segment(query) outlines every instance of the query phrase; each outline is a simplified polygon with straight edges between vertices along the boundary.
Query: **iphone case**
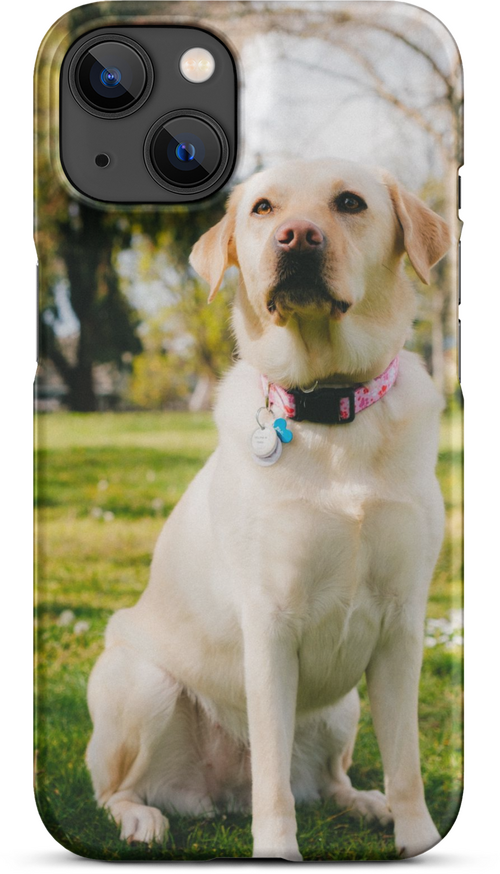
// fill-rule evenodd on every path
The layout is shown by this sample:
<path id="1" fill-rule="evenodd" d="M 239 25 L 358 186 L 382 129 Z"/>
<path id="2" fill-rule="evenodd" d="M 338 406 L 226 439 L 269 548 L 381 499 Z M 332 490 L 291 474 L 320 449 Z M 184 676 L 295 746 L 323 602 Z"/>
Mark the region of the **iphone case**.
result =
<path id="1" fill-rule="evenodd" d="M 57 841 L 81 856 L 111 860 L 195 860 L 257 856 L 312 860 L 382 860 L 424 853 L 447 833 L 456 818 L 462 790 L 462 399 L 458 373 L 458 172 L 462 162 L 462 68 L 454 39 L 436 18 L 416 6 L 390 2 L 181 2 L 95 3 L 69 11 L 44 37 L 35 71 L 35 236 L 39 267 L 39 351 L 35 390 L 36 476 L 36 675 L 35 792 L 41 819 Z M 59 152 L 59 81 L 64 55 L 79 36 L 106 27 L 147 26 L 181 25 L 205 29 L 217 36 L 234 55 L 238 77 L 238 158 L 221 195 L 181 206 L 104 204 L 79 193 L 64 175 Z M 440 500 L 433 473 L 436 456 L 439 487 L 445 500 L 444 536 Z"/>

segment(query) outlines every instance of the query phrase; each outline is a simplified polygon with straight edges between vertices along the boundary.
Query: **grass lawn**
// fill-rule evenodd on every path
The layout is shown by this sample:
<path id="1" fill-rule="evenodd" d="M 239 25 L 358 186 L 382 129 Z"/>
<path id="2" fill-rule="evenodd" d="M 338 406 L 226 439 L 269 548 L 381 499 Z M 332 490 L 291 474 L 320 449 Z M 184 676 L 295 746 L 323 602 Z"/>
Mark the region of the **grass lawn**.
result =
<path id="1" fill-rule="evenodd" d="M 201 859 L 251 856 L 250 817 L 238 815 L 221 816 L 209 821 L 169 816 L 171 829 L 162 845 L 132 846 L 120 842 L 118 829 L 95 804 L 83 757 L 92 727 L 85 703 L 88 674 L 103 646 L 103 632 L 109 616 L 118 608 L 133 605 L 147 583 L 151 553 L 164 520 L 215 445 L 216 437 L 210 416 L 179 413 L 49 414 L 37 418 L 37 530 L 38 568 L 36 592 L 37 709 L 35 770 L 38 807 L 48 829 L 61 844 L 84 856 L 103 859 Z M 452 826 L 460 803 L 462 771 L 462 733 L 461 600 L 462 596 L 461 415 L 457 410 L 443 417 L 439 473 L 447 506 L 447 536 L 431 589 L 420 699 L 420 734 L 423 772 L 428 806 L 442 835 Z M 328 801 L 298 810 L 299 845 L 305 859 L 396 859 L 392 834 L 359 822 Z M 351 776 L 356 788 L 383 788 L 382 770 L 367 703 L 365 683 L 361 682 L 362 715 Z"/>

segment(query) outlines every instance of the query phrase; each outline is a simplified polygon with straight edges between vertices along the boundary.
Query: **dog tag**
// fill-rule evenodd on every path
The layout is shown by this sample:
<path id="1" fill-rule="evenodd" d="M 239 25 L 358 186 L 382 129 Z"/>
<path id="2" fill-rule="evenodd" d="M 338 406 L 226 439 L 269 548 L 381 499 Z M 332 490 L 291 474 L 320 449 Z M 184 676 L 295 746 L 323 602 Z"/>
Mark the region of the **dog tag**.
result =
<path id="1" fill-rule="evenodd" d="M 273 427 L 265 426 L 264 427 L 260 427 L 254 431 L 251 437 L 251 444 L 253 453 L 259 458 L 265 458 L 269 456 L 274 452 L 279 441 L 277 433 Z"/>
<path id="2" fill-rule="evenodd" d="M 293 438 L 293 434 L 291 430 L 287 427 L 287 421 L 283 418 L 279 418 L 274 421 L 273 426 L 277 433 L 281 442 L 283 443 L 287 443 L 291 442 Z"/>
<path id="3" fill-rule="evenodd" d="M 282 453 L 283 449 L 283 444 L 280 439 L 277 439 L 275 448 L 269 456 L 260 457 L 253 452 L 253 458 L 256 463 L 260 466 L 270 466 L 276 463 L 279 459 Z"/>
<path id="4" fill-rule="evenodd" d="M 252 433 L 251 440 L 251 444 L 254 461 L 261 466 L 270 466 L 277 462 L 281 454 L 283 445 L 274 427 L 266 426 L 261 426 Z"/>

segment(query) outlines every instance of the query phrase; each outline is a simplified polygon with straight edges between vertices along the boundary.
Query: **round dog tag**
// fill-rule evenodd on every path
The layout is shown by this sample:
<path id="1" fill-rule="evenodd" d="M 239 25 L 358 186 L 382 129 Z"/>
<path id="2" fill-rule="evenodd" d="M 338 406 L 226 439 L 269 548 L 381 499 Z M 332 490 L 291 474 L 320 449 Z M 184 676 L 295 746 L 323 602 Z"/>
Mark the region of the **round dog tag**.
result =
<path id="1" fill-rule="evenodd" d="M 279 459 L 282 453 L 283 449 L 283 444 L 280 439 L 278 439 L 275 448 L 270 455 L 264 457 L 260 457 L 253 453 L 253 458 L 256 463 L 260 466 L 270 466 L 275 464 Z"/>
<path id="2" fill-rule="evenodd" d="M 253 453 L 259 458 L 265 458 L 271 455 L 274 451 L 278 442 L 280 442 L 276 431 L 273 427 L 266 426 L 260 427 L 253 432 L 251 438 L 251 445 Z"/>

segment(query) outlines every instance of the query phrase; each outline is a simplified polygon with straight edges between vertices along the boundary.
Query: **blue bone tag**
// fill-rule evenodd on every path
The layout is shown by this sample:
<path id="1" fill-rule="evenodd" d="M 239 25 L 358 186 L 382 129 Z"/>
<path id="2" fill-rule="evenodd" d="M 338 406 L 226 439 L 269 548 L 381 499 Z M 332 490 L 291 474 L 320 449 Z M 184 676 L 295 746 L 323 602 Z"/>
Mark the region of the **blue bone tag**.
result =
<path id="1" fill-rule="evenodd" d="M 274 421 L 273 425 L 280 439 L 283 443 L 287 443 L 291 442 L 293 438 L 293 434 L 291 430 L 287 428 L 286 420 L 282 418 L 279 418 Z"/>

